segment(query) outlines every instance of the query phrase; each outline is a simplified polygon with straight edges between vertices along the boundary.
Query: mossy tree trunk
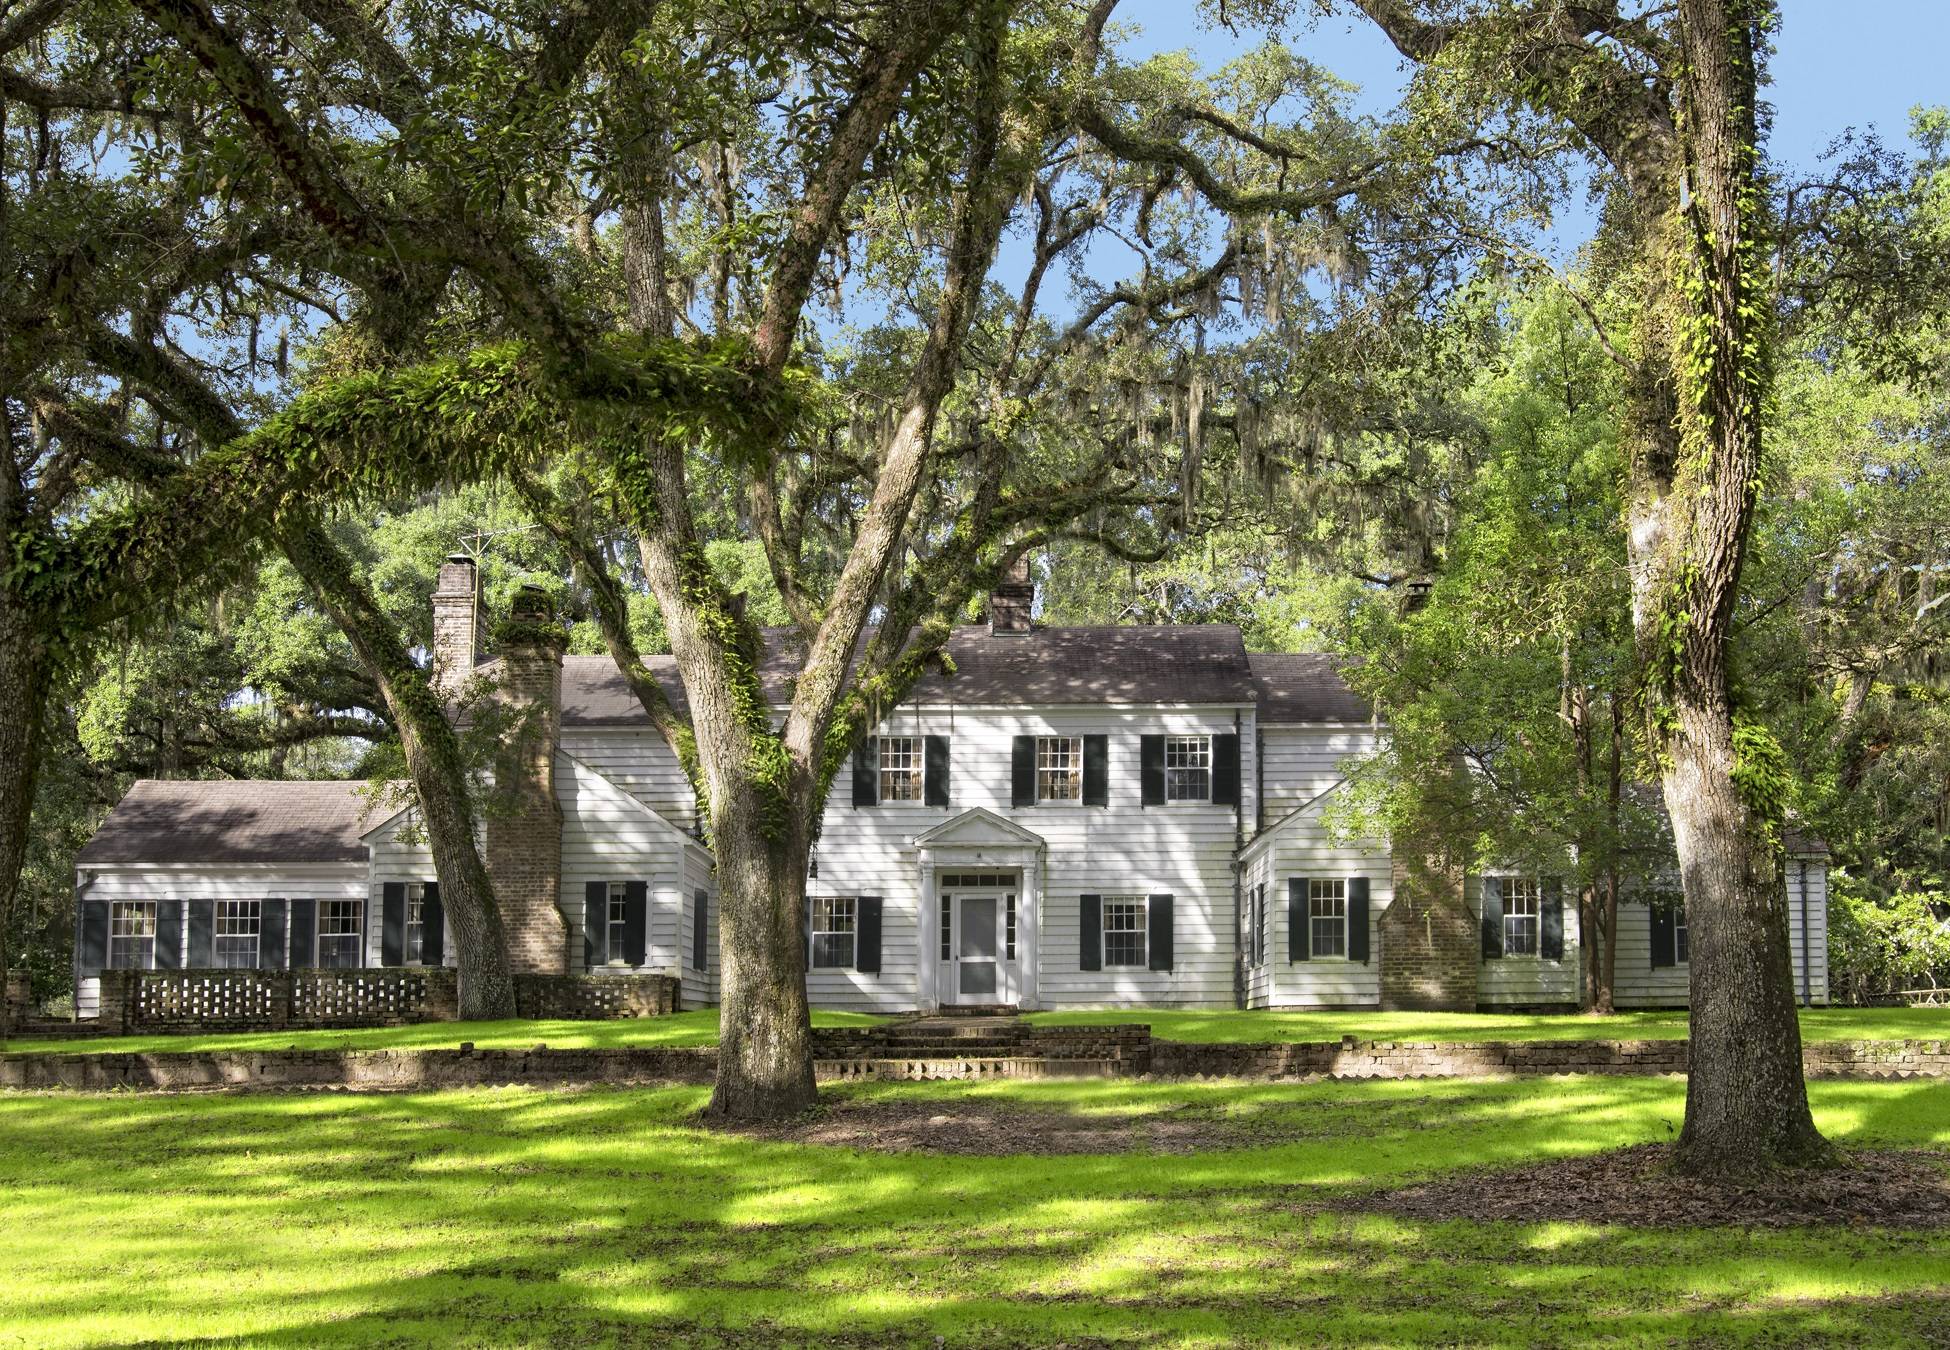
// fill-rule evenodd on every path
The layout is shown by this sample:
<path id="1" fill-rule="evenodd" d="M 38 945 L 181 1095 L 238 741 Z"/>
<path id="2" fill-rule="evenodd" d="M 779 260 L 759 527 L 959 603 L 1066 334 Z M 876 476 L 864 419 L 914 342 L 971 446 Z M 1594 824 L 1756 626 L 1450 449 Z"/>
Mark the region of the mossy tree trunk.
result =
<path id="1" fill-rule="evenodd" d="M 1776 305 L 1768 272 L 1768 204 L 1759 173 L 1758 69 L 1775 16 L 1773 0 L 1684 0 L 1667 16 L 1626 19 L 1613 5 L 1565 6 L 1547 1 L 1469 12 L 1447 7 L 1432 21 L 1405 0 L 1356 0 L 1408 58 L 1427 63 L 1452 56 L 1482 82 L 1485 102 L 1517 99 L 1570 124 L 1617 176 L 1612 209 L 1599 242 L 1611 285 L 1632 321 L 1630 341 L 1605 346 L 1624 371 L 1630 463 L 1627 508 L 1635 644 L 1689 911 L 1692 1045 L 1686 1125 L 1678 1149 L 1679 1166 L 1697 1175 L 1734 1176 L 1831 1157 L 1809 1114 L 1795 1015 L 1780 837 L 1782 756 L 1765 729 L 1737 721 L 1729 664 L 1734 612 L 1759 483 Z"/>
<path id="2" fill-rule="evenodd" d="M 514 985 L 502 918 L 478 844 L 477 823 L 462 749 L 425 671 L 414 662 L 395 629 L 353 570 L 352 563 L 315 514 L 296 512 L 280 537 L 286 554 L 311 589 L 319 605 L 340 628 L 381 692 L 394 721 L 440 885 L 443 907 L 454 934 L 460 1015 L 463 1020 L 496 1020 L 516 1017 Z"/>

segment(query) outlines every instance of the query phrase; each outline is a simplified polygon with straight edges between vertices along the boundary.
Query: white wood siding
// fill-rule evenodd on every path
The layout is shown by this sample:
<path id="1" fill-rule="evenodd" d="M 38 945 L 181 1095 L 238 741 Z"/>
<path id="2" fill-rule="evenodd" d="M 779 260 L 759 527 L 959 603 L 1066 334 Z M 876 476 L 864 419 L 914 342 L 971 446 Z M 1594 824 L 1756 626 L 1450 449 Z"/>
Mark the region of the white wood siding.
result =
<path id="1" fill-rule="evenodd" d="M 99 865 L 77 873 L 77 902 L 297 898 L 331 899 L 360 898 L 366 893 L 368 872 L 366 863 L 353 862 L 316 864 Z M 80 980 L 76 991 L 77 1016 L 91 1019 L 99 1014 L 100 980 L 91 976 Z M 177 955 L 179 967 L 187 955 L 189 927 L 186 911 Z"/>
<path id="2" fill-rule="evenodd" d="M 1038 1001 L 1044 1006 L 1232 1006 L 1234 808 L 1180 803 L 1146 809 L 1141 805 L 1140 736 L 1147 734 L 1231 734 L 1235 731 L 1233 709 L 1065 708 L 1019 710 L 903 709 L 889 716 L 875 734 L 948 736 L 950 744 L 950 804 L 945 808 L 904 804 L 853 808 L 848 774 L 840 774 L 825 814 L 817 852 L 821 876 L 808 884 L 811 895 L 880 895 L 883 899 L 882 969 L 878 977 L 854 971 L 810 971 L 809 990 L 814 1006 L 889 1011 L 916 1007 L 919 987 L 919 859 L 913 838 L 974 807 L 984 807 L 1039 835 L 1046 842 L 1039 909 Z M 1081 894 L 1173 894 L 1175 968 L 1171 971 L 1110 970 L 1087 973 L 1078 968 Z M 1019 809 L 1011 806 L 1011 740 L 1016 735 L 1108 735 L 1109 806 L 1048 805 Z M 1250 824 L 1255 776 L 1252 710 L 1241 708 L 1240 718 L 1243 819 Z"/>
<path id="3" fill-rule="evenodd" d="M 639 881 L 646 883 L 647 904 L 644 965 L 630 968 L 612 961 L 610 969 L 679 974 L 680 896 L 683 887 L 685 838 L 674 826 L 591 765 L 570 754 L 557 755 L 556 792 L 562 813 L 562 875 L 558 902 L 568 928 L 568 969 L 584 971 L 584 920 L 588 882 Z"/>
<path id="4" fill-rule="evenodd" d="M 686 833 L 694 826 L 695 797 L 676 758 L 660 735 L 651 730 L 620 727 L 568 728 L 562 730 L 560 749 L 593 768 L 617 786 Z"/>
<path id="5" fill-rule="evenodd" d="M 690 843 L 684 853 L 683 889 L 678 899 L 678 937 L 682 1006 L 686 1009 L 708 1006 L 718 1002 L 718 910 L 716 881 L 708 852 L 701 845 Z M 707 898 L 706 970 L 700 972 L 692 967 L 696 892 L 703 890 Z"/>
<path id="6" fill-rule="evenodd" d="M 1374 728 L 1314 725 L 1271 724 L 1261 728 L 1265 763 L 1264 793 L 1265 803 L 1264 824 L 1270 827 L 1284 815 L 1322 793 L 1347 776 L 1346 760 L 1370 756 L 1379 748 L 1380 736 Z"/>

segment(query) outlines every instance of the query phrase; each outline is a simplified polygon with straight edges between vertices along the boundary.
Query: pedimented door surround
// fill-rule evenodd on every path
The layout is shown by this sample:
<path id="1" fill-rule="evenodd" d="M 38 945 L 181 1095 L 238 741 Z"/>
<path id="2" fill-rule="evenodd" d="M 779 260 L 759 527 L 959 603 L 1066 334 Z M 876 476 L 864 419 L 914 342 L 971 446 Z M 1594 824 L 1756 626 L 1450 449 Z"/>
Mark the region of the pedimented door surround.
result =
<path id="1" fill-rule="evenodd" d="M 921 947 L 919 1005 L 930 1010 L 955 1002 L 956 992 L 941 988 L 939 954 L 942 944 L 940 904 L 940 878 L 952 873 L 1013 871 L 1017 877 L 1017 953 L 1009 986 L 1019 1007 L 1037 1007 L 1038 914 L 1042 885 L 1042 861 L 1047 846 L 1041 836 L 979 806 L 916 836 L 921 898 L 919 921 Z"/>

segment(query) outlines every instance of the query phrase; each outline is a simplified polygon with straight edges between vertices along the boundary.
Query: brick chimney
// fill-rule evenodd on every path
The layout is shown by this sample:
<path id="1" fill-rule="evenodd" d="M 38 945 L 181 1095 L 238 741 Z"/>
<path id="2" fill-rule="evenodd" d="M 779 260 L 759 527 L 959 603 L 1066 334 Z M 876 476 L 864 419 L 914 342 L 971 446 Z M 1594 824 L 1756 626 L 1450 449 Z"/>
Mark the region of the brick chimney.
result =
<path id="1" fill-rule="evenodd" d="M 1018 557 L 992 591 L 989 600 L 989 622 L 992 635 L 1028 635 L 1032 629 L 1032 609 L 1034 597 L 1034 586 L 1030 579 L 1027 555 Z"/>
<path id="2" fill-rule="evenodd" d="M 442 564 L 433 596 L 433 682 L 436 690 L 450 698 L 458 693 L 485 652 L 485 615 L 481 603 L 477 563 L 470 555 L 457 553 L 448 556 Z"/>
<path id="3" fill-rule="evenodd" d="M 568 929 L 560 907 L 562 817 L 555 791 L 555 761 L 560 739 L 561 661 L 567 638 L 555 621 L 552 600 L 539 586 L 523 586 L 512 600 L 508 620 L 496 630 L 502 667 L 494 696 L 511 724 L 496 759 L 494 803 L 487 820 L 487 865 L 503 916 L 513 970 L 524 973 L 566 974 Z"/>

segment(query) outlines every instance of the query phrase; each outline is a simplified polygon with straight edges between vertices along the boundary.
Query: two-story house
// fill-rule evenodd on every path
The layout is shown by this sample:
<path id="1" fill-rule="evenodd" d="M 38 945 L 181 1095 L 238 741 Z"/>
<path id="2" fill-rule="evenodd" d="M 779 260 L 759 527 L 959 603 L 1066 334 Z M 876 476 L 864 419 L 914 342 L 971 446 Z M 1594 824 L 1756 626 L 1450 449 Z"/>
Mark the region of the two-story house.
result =
<path id="1" fill-rule="evenodd" d="M 1325 812 L 1349 767 L 1386 735 L 1325 655 L 1249 654 L 1234 626 L 1043 627 L 1032 623 L 1026 580 L 992 596 L 989 623 L 955 630 L 944 662 L 883 718 L 830 795 L 808 878 L 808 987 L 814 1006 L 885 1012 L 953 1006 L 1386 1007 L 1576 1006 L 1578 921 L 1558 879 L 1489 872 L 1414 896 L 1385 839 L 1343 837 Z M 364 783 L 139 781 L 77 858 L 77 1006 L 89 1016 L 102 968 L 315 967 L 452 963 L 436 877 L 410 810 L 385 810 Z M 685 776 L 607 656 L 562 656 L 546 645 L 487 654 L 474 563 L 457 556 L 444 565 L 434 603 L 438 669 L 493 677 L 505 697 L 532 705 L 540 742 L 529 762 L 543 807 L 487 819 L 487 856 L 519 969 L 540 973 L 662 972 L 680 977 L 685 1007 L 715 1002 L 717 973 L 714 869 Z M 1684 910 L 1641 896 L 1623 907 L 1617 998 L 1626 1007 L 1686 1001 Z M 1805 998 L 1826 1002 L 1825 863 L 1819 844 L 1794 840 L 1788 876 L 1799 985 Z M 761 681 L 782 708 L 799 659 L 787 634 L 770 634 Z M 651 667 L 680 706 L 683 692 L 667 657 Z"/>

